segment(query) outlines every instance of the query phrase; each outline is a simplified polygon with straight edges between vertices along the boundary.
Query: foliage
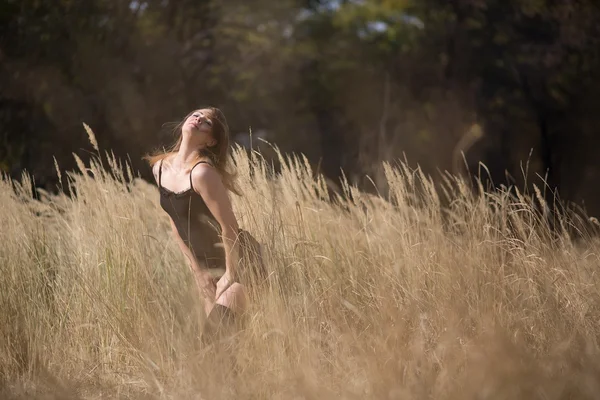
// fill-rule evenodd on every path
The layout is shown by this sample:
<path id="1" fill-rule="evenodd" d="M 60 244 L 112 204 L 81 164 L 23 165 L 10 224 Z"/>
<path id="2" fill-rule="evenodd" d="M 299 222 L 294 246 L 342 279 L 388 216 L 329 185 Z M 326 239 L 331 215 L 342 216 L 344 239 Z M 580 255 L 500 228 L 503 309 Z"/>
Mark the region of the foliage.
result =
<path id="1" fill-rule="evenodd" d="M 495 184 L 508 183 L 523 187 L 543 176 L 551 189 L 558 188 L 563 197 L 580 203 L 585 199 L 592 212 L 600 212 L 600 190 L 592 182 L 600 171 L 594 152 L 600 136 L 596 135 L 600 56 L 599 7 L 596 1 L 462 0 L 302 0 L 267 1 L 161 0 L 129 1 L 114 0 L 66 1 L 0 0 L 0 39 L 2 100 L 1 128 L 12 150 L 0 152 L 4 169 L 17 177 L 25 167 L 33 173 L 38 183 L 50 189 L 56 186 L 52 156 L 56 155 L 65 169 L 73 168 L 71 151 L 87 159 L 80 127 L 84 120 L 100 133 L 100 141 L 113 147 L 119 156 L 130 155 L 134 167 L 150 178 L 150 171 L 141 163 L 140 155 L 172 139 L 161 126 L 186 114 L 188 109 L 209 103 L 223 108 L 235 134 L 263 131 L 285 151 L 300 151 L 331 178 L 339 177 L 341 167 L 353 182 L 365 188 L 371 184 L 361 177 L 369 173 L 382 191 L 385 184 L 380 161 L 403 158 L 429 172 L 448 169 L 457 162 L 451 156 L 465 150 L 468 164 L 475 171 L 480 160 L 487 164 Z M 484 128 L 482 139 L 468 149 L 455 148 L 474 123 Z M 528 161 L 530 176 L 523 177 L 522 166 Z"/>

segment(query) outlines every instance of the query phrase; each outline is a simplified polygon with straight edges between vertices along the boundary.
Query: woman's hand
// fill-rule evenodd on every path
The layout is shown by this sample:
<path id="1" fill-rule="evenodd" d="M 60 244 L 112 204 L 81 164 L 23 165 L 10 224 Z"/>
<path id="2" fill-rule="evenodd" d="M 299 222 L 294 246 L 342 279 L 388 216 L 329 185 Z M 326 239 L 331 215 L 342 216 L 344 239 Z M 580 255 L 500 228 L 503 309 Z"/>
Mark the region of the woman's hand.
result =
<path id="1" fill-rule="evenodd" d="M 235 282 L 230 273 L 226 272 L 217 283 L 216 296 L 215 304 L 220 304 L 236 312 L 245 312 L 247 300 L 246 295 L 246 290 L 244 286 L 237 282 Z"/>
<path id="2" fill-rule="evenodd" d="M 216 293 L 215 300 L 218 300 L 225 291 L 233 284 L 234 284 L 234 280 L 230 272 L 226 271 L 223 276 L 219 279 L 216 285 Z"/>

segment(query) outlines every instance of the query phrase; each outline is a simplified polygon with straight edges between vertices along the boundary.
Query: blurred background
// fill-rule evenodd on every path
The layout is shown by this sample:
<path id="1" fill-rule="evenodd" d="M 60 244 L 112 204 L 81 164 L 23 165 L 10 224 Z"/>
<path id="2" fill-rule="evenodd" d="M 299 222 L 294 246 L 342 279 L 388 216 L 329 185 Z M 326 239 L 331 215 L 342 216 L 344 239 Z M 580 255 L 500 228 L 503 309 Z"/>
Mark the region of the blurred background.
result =
<path id="1" fill-rule="evenodd" d="M 591 214 L 600 214 L 600 44 L 600 3 L 596 0 L 229 0 L 0 0 L 0 170 L 18 178 L 25 169 L 34 175 L 38 186 L 55 191 L 58 181 L 53 156 L 64 171 L 74 168 L 73 152 L 86 159 L 92 150 L 82 125 L 85 121 L 95 132 L 101 147 L 125 158 L 148 180 L 152 174 L 141 158 L 146 153 L 174 141 L 171 131 L 163 124 L 180 120 L 192 109 L 208 105 L 220 107 L 227 116 L 235 141 L 249 146 L 249 132 L 279 146 L 285 152 L 304 152 L 316 169 L 336 181 L 342 168 L 350 180 L 366 190 L 375 190 L 367 175 L 379 186 L 383 184 L 381 161 L 401 159 L 438 177 L 440 171 L 465 172 L 465 163 L 475 175 L 479 161 L 485 163 L 494 182 L 521 186 L 546 180 L 549 186 L 558 188 L 562 198 L 585 207 Z"/>

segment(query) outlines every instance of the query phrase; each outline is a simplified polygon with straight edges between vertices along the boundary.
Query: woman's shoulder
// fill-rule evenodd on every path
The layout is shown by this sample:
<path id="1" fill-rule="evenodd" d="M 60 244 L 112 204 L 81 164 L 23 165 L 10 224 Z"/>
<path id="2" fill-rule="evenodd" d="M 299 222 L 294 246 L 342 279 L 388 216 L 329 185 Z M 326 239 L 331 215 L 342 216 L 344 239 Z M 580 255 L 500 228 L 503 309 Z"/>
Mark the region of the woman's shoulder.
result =
<path id="1" fill-rule="evenodd" d="M 152 172 L 157 183 L 158 183 L 159 179 L 160 172 L 162 165 L 163 160 L 162 159 L 157 161 L 152 165 Z"/>
<path id="2" fill-rule="evenodd" d="M 216 185 L 222 185 L 222 181 L 221 176 L 217 169 L 208 161 L 199 161 L 193 168 L 191 172 L 191 179 L 195 188 L 200 189 L 213 187 Z"/>
<path id="3" fill-rule="evenodd" d="M 214 167 L 214 163 L 213 162 L 210 158 L 206 157 L 201 157 L 196 160 L 194 166 L 193 164 L 193 168 L 203 166 L 207 166 Z"/>
<path id="4" fill-rule="evenodd" d="M 154 164 L 153 169 L 157 171 L 162 170 L 163 172 L 170 169 L 172 165 L 172 163 L 175 157 L 175 154 L 169 153 L 167 153 L 158 161 Z"/>
<path id="5" fill-rule="evenodd" d="M 198 162 L 192 167 L 191 174 L 193 180 L 198 179 L 209 179 L 216 176 L 219 176 L 220 174 L 210 161 L 206 160 L 203 160 Z"/>

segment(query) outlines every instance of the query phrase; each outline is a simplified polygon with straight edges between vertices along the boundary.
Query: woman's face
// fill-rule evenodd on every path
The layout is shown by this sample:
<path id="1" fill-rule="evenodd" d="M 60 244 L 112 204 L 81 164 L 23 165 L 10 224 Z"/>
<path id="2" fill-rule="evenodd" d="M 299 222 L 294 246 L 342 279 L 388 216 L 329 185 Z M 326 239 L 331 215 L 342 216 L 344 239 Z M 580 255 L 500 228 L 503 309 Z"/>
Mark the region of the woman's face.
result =
<path id="1" fill-rule="evenodd" d="M 199 135 L 205 136 L 207 141 L 214 141 L 212 130 L 213 122 L 210 117 L 210 113 L 209 110 L 200 109 L 193 112 L 184 122 L 182 128 L 182 132 L 186 134 Z"/>

